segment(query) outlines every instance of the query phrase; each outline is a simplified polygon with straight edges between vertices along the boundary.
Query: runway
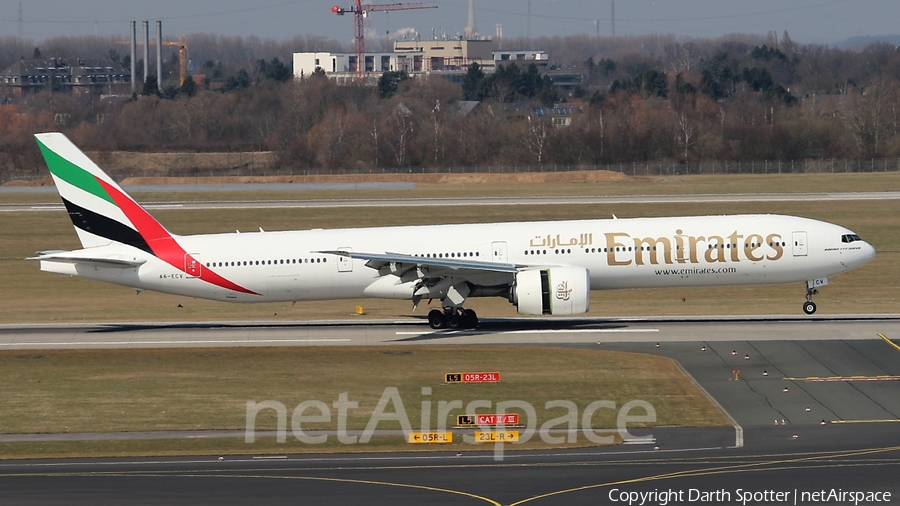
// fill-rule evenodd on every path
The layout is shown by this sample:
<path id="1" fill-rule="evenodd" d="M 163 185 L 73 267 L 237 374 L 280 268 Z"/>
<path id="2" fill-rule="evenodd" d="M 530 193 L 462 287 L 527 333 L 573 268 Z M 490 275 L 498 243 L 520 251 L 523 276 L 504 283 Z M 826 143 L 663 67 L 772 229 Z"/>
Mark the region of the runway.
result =
<path id="1" fill-rule="evenodd" d="M 347 199 L 267 200 L 225 201 L 143 202 L 142 206 L 149 210 L 170 209 L 196 210 L 201 209 L 258 209 L 392 207 L 422 207 L 552 205 L 629 204 L 658 203 L 774 202 L 877 200 L 900 200 L 900 191 L 879 192 L 786 193 L 655 195 L 588 196 L 481 197 L 437 198 Z M 65 210 L 62 204 L 27 204 L 0 204 L 0 212 L 60 212 Z"/>
<path id="2" fill-rule="evenodd" d="M 815 317 L 753 315 L 715 318 L 484 318 L 477 329 L 456 331 L 451 330 L 433 331 L 422 319 L 248 322 L 149 322 L 46 325 L 42 324 L 0 324 L 0 350 L 169 347 L 382 345 L 425 344 L 535 344 L 548 345 L 569 343 L 656 342 L 819 340 L 876 340 L 878 333 L 900 337 L 900 315 L 843 315 Z"/>
<path id="3" fill-rule="evenodd" d="M 211 457 L 0 462 L 0 489 L 11 504 L 297 504 L 546 504 L 627 504 L 628 494 L 674 493 L 666 504 L 698 504 L 688 495 L 706 493 L 710 504 L 849 504 L 845 501 L 811 500 L 813 492 L 891 493 L 893 502 L 900 496 L 900 482 L 895 477 L 900 458 L 900 350 L 892 346 L 900 335 L 900 317 L 890 315 L 813 318 L 771 317 L 596 319 L 488 319 L 475 331 L 433 332 L 422 321 L 246 323 L 169 323 L 6 326 L 0 328 L 3 349 L 32 354 L 51 348 L 267 345 L 405 345 L 412 344 L 509 345 L 606 349 L 657 354 L 672 358 L 733 417 L 741 432 L 743 445 L 737 448 L 735 428 L 698 429 L 662 426 L 633 432 L 654 437 L 658 450 L 646 445 L 520 452 L 505 449 L 501 458 L 477 447 L 460 455 L 444 452 L 394 454 L 298 455 Z M 780 500 L 754 494 L 784 494 Z M 165 434 L 174 439 L 198 434 Z"/>

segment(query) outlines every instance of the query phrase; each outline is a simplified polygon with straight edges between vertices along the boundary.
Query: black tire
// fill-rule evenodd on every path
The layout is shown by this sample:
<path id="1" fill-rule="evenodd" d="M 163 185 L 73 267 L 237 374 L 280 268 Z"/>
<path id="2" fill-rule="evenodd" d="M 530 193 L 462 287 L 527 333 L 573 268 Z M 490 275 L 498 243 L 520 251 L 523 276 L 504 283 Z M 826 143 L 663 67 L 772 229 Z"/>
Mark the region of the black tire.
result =
<path id="1" fill-rule="evenodd" d="M 464 328 L 464 319 L 459 313 L 454 310 L 447 314 L 446 317 L 447 327 L 451 329 L 455 329 Z"/>
<path id="2" fill-rule="evenodd" d="M 437 330 L 445 328 L 447 321 L 442 311 L 437 309 L 432 309 L 428 314 L 428 321 L 431 328 Z"/>
<path id="3" fill-rule="evenodd" d="M 803 308 L 804 313 L 808 314 L 806 315 L 811 315 L 815 313 L 817 308 L 815 303 L 811 301 L 807 301 L 809 302 L 804 303 Z"/>
<path id="4" fill-rule="evenodd" d="M 465 328 L 476 328 L 478 325 L 478 320 L 477 315 L 475 311 L 470 309 L 464 309 L 465 323 Z"/>

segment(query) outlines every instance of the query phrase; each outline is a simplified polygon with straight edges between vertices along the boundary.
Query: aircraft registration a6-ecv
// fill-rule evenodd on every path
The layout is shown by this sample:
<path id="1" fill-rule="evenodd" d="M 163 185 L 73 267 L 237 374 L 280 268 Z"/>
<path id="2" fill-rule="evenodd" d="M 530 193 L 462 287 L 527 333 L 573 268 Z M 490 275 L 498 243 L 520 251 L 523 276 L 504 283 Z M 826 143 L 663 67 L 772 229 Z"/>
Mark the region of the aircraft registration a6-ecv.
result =
<path id="1" fill-rule="evenodd" d="M 61 133 L 42 133 L 35 136 L 84 249 L 70 251 L 43 251 L 36 258 L 44 271 L 83 277 L 135 288 L 214 300 L 243 303 L 363 298 L 370 297 L 411 300 L 415 306 L 423 299 L 440 299 L 442 309 L 432 309 L 427 316 L 432 328 L 471 328 L 478 324 L 475 312 L 462 306 L 468 297 L 505 297 L 523 315 L 573 315 L 589 311 L 590 290 L 662 287 L 743 285 L 806 282 L 805 312 L 810 315 L 817 309 L 811 298 L 829 277 L 862 265 L 874 257 L 875 249 L 845 227 L 801 217 L 773 215 L 741 215 L 468 224 L 240 233 L 181 236 L 170 233 Z"/>

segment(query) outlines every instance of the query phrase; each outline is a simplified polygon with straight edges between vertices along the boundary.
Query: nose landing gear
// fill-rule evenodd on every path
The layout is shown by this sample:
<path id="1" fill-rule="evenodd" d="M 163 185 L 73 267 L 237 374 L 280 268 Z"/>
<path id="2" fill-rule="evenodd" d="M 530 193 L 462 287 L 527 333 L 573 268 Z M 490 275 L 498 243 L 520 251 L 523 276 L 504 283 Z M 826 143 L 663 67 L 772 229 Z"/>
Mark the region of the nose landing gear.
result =
<path id="1" fill-rule="evenodd" d="M 814 314 L 817 308 L 816 304 L 812 300 L 812 296 L 819 293 L 817 289 L 808 287 L 806 297 L 807 301 L 803 305 L 803 310 L 805 314 L 810 315 Z"/>
<path id="2" fill-rule="evenodd" d="M 442 310 L 438 309 L 432 309 L 428 314 L 428 319 L 430 327 L 437 330 L 446 328 L 453 329 L 462 329 L 475 328 L 478 324 L 478 319 L 474 310 L 460 308 L 449 307 Z"/>

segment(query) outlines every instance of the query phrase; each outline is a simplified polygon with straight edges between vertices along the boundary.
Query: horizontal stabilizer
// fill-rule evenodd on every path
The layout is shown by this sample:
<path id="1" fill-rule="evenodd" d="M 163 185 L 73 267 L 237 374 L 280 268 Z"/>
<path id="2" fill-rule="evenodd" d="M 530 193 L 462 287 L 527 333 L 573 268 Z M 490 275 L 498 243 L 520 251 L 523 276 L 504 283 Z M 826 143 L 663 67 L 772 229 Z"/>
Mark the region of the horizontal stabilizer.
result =
<path id="1" fill-rule="evenodd" d="M 113 267 L 134 268 L 146 263 L 145 259 L 113 257 L 95 256 L 85 255 L 80 252 L 55 252 L 48 254 L 44 254 L 40 256 L 28 258 L 25 260 L 32 260 L 51 261 L 69 263 L 87 263 L 98 264 Z"/>

